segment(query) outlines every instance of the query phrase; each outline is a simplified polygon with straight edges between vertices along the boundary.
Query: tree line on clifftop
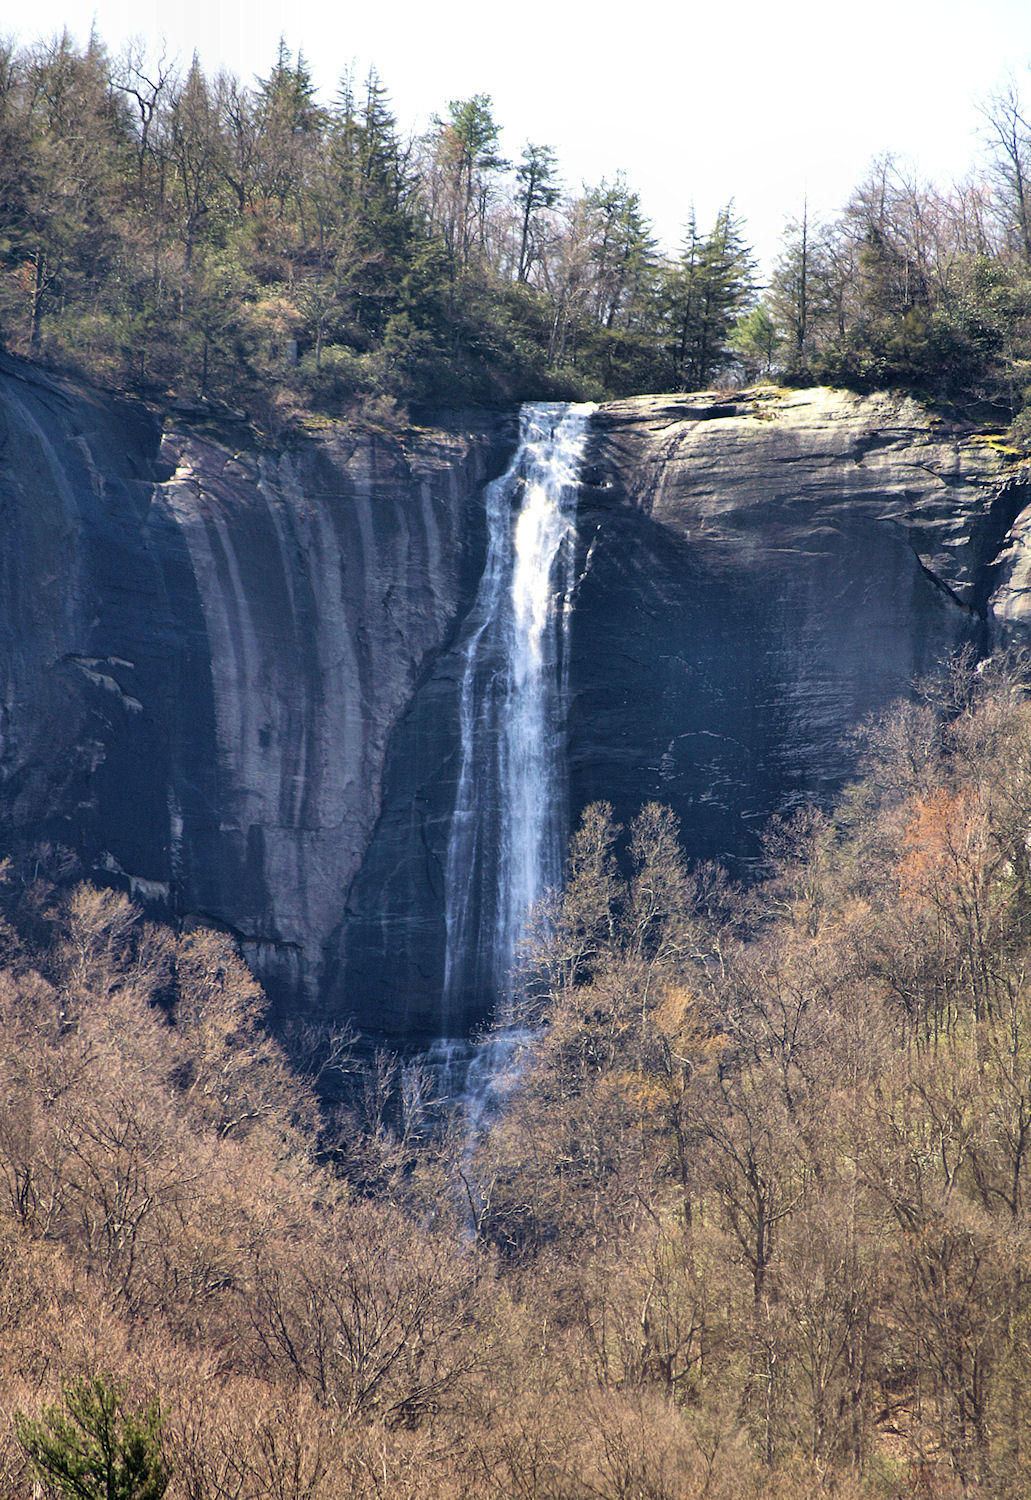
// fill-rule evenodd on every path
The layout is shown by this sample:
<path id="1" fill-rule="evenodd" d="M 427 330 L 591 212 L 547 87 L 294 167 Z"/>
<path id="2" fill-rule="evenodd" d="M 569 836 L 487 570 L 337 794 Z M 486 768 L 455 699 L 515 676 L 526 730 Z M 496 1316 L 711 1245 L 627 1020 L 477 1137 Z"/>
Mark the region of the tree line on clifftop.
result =
<path id="1" fill-rule="evenodd" d="M 622 832 L 604 804 L 589 808 L 571 842 L 566 888 L 532 942 L 513 1016 L 528 1042 L 497 1114 L 476 1137 L 432 1099 L 431 1082 L 387 1055 L 359 1067 L 344 1040 L 298 1030 L 276 1042 L 264 1026 L 265 1000 L 224 935 L 154 926 L 121 895 L 82 883 L 70 855 L 45 847 L 0 865 L 0 1487 L 9 1500 L 161 1500 L 792 1500 L 1021 1499 L 1031 1487 L 1031 705 L 1026 663 L 961 665 L 865 732 L 862 776 L 827 816 L 808 808 L 768 832 L 763 879 L 742 891 L 717 866 L 686 867 L 671 813 L 650 805 Z"/>
<path id="2" fill-rule="evenodd" d="M 680 250 L 662 253 L 638 195 L 622 175 L 573 191 L 562 183 L 555 149 L 528 142 L 517 161 L 503 160 L 490 97 L 453 100 L 420 136 L 400 129 L 380 78 L 344 76 L 332 101 L 320 100 L 305 59 L 281 45 L 270 72 L 251 86 L 132 46 L 113 59 L 95 34 L 84 48 L 66 35 L 26 48 L 0 43 L 0 335 L 7 349 L 143 395 L 222 401 L 274 431 L 291 419 L 348 412 L 387 424 L 418 408 L 547 397 L 592 399 L 775 376 L 785 382 L 899 387 L 1010 423 L 1022 442 L 1031 360 L 1031 137 L 1015 85 L 986 102 L 984 170 L 947 190 L 922 181 L 889 157 L 878 161 L 836 218 L 817 223 L 803 213 L 788 225 L 768 286 L 760 287 L 743 225 L 730 202 L 707 228 L 690 215 Z"/>

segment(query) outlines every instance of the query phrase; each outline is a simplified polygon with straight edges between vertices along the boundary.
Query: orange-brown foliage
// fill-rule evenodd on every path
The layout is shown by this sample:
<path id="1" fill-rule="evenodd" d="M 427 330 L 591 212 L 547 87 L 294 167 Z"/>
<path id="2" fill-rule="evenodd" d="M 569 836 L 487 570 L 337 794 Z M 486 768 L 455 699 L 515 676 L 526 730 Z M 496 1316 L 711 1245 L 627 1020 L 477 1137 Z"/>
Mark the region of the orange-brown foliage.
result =
<path id="1" fill-rule="evenodd" d="M 569 892 L 532 957 L 526 1012 L 541 1028 L 503 1111 L 479 1141 L 397 1112 L 395 1064 L 381 1059 L 332 1123 L 264 1026 L 264 998 L 222 935 L 158 929 L 118 895 L 4 866 L 0 919 L 0 1412 L 35 1409 L 73 1375 L 109 1371 L 140 1399 L 160 1398 L 173 1495 L 195 1500 L 459 1499 L 613 1500 L 823 1496 L 1021 1497 L 1031 1482 L 1031 1220 L 1031 923 L 1027 874 L 1031 808 L 1031 713 L 1018 678 L 991 674 L 887 722 L 871 738 L 869 770 L 834 817 L 810 813 L 771 834 L 769 881 L 738 893 L 715 870 L 685 870 L 669 814 L 649 807 L 631 834 L 632 876 L 617 873 L 611 816 L 593 809 L 575 843 Z M 0 1493 L 28 1500 L 32 1487 L 6 1415 L 0 1418 Z"/>

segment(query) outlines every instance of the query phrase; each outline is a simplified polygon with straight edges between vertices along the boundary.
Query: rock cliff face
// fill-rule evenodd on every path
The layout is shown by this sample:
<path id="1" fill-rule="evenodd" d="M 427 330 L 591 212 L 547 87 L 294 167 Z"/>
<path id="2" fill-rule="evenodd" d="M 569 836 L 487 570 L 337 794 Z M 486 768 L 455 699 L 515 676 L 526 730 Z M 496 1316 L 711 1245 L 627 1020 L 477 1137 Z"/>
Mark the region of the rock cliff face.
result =
<path id="1" fill-rule="evenodd" d="M 316 1006 L 399 1040 L 435 1033 L 443 961 L 443 869 L 457 766 L 458 635 L 483 559 L 482 483 L 502 469 L 515 441 L 514 415 L 451 420 L 450 429 L 401 442 L 335 430 L 274 452 L 212 436 L 10 362 L 0 362 L 0 819 L 9 836 L 46 836 L 76 846 L 89 866 L 180 917 L 203 916 L 234 929 L 258 974 L 283 1004 Z M 583 486 L 571 670 L 571 816 L 593 797 L 607 797 L 625 819 L 653 796 L 675 806 L 690 854 L 748 860 L 765 817 L 805 797 L 829 797 L 851 770 L 848 731 L 959 643 L 1025 631 L 1030 599 L 1026 469 L 905 400 L 818 392 L 638 399 L 603 406 L 595 421 Z"/>
<path id="2" fill-rule="evenodd" d="M 835 793 L 855 763 L 847 740 L 857 722 L 906 692 L 911 681 L 964 641 L 982 646 L 1010 629 L 1021 630 L 1022 567 L 1015 534 L 1031 494 L 1031 475 L 988 442 L 936 419 L 909 399 L 820 391 L 758 393 L 731 401 L 711 395 L 637 399 L 608 405 L 599 413 L 581 510 L 582 573 L 574 619 L 574 704 L 570 748 L 574 806 L 604 795 L 624 818 L 652 797 L 677 809 L 693 854 L 747 860 L 756 851 L 756 833 L 771 812 Z"/>
<path id="3" fill-rule="evenodd" d="M 1014 616 L 1026 571 L 1009 528 L 1031 496 L 1026 471 L 986 444 L 929 417 L 915 402 L 884 396 L 862 398 L 823 390 L 722 399 L 714 395 L 634 399 L 602 406 L 594 421 L 579 510 L 579 575 L 573 616 L 569 742 L 571 818 L 596 797 L 608 799 L 624 823 L 652 798 L 675 807 L 690 856 L 745 862 L 758 851 L 758 833 L 770 814 L 837 791 L 855 764 L 848 737 L 861 719 L 908 691 L 910 681 L 966 641 L 981 645 L 999 628 L 992 607 L 1002 568 L 1007 574 L 1006 610 Z M 350 897 L 347 990 L 401 1032 L 427 1027 L 443 981 L 442 892 L 448 821 L 453 800 L 459 659 L 445 651 L 401 722 L 387 758 L 383 814 Z"/>
<path id="4" fill-rule="evenodd" d="M 316 1002 L 332 989 L 345 898 L 380 811 L 382 767 L 390 732 L 475 588 L 482 539 L 477 502 L 483 484 L 503 463 L 513 438 L 508 418 L 426 435 L 406 451 L 399 442 L 337 431 L 279 452 L 243 451 L 174 426 L 164 431 L 148 413 L 6 361 L 0 371 L 0 656 L 2 813 L 9 831 L 54 837 L 77 848 L 95 871 L 124 879 L 135 894 L 230 926 L 262 979 L 283 1002 Z"/>

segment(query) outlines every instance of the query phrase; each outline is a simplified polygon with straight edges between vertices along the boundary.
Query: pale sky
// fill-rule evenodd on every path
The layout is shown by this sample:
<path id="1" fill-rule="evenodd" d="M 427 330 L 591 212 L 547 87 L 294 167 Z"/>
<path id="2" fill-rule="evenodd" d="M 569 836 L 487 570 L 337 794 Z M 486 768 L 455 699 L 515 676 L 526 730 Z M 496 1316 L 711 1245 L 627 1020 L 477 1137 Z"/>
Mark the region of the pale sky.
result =
<path id="1" fill-rule="evenodd" d="M 836 210 L 877 154 L 893 149 L 939 181 L 963 176 L 978 152 L 978 100 L 1013 73 L 1031 98 L 1031 0 L 874 0 L 846 7 L 829 0 L 684 0 L 640 4 L 571 0 L 493 6 L 468 0 L 367 0 L 360 5 L 328 0 L 37 0 L 0 21 L 0 30 L 27 42 L 66 27 L 83 41 L 92 21 L 113 51 L 132 35 L 165 40 L 186 62 L 195 48 L 207 68 L 227 67 L 245 79 L 269 71 L 281 32 L 292 50 L 302 49 L 328 98 L 345 68 L 376 66 L 403 127 L 420 127 L 451 99 L 490 94 L 508 156 L 516 157 L 527 139 L 554 146 L 572 189 L 624 170 L 668 249 L 676 247 L 692 201 L 704 230 L 722 204 L 732 197 L 761 256 L 772 257 L 785 217 L 799 213 L 806 195 L 815 214 Z"/>

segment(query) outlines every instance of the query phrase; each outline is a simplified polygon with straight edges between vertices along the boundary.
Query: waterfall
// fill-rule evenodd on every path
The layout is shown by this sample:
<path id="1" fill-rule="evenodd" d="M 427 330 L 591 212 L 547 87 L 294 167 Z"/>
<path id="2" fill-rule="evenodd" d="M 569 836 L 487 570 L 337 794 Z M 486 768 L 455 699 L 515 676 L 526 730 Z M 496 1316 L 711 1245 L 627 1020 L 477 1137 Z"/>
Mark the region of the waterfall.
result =
<path id="1" fill-rule="evenodd" d="M 459 702 L 460 764 L 445 867 L 446 945 L 441 1033 L 449 1037 L 457 1017 L 509 995 L 528 915 L 542 894 L 560 884 L 566 832 L 567 790 L 565 755 L 569 623 L 572 599 L 577 484 L 592 406 L 535 402 L 521 409 L 519 444 L 507 472 L 485 489 L 487 544 L 485 567 L 460 648 L 462 666 Z"/>

